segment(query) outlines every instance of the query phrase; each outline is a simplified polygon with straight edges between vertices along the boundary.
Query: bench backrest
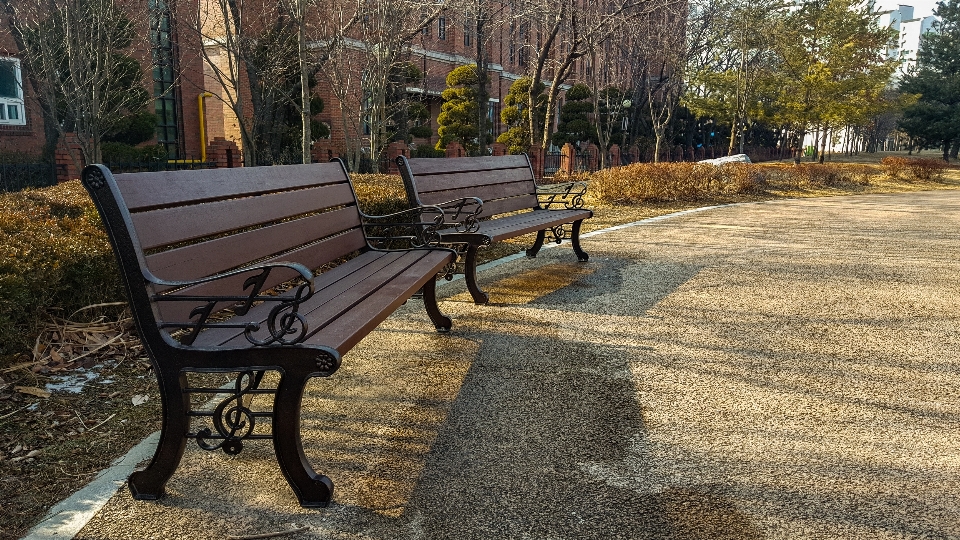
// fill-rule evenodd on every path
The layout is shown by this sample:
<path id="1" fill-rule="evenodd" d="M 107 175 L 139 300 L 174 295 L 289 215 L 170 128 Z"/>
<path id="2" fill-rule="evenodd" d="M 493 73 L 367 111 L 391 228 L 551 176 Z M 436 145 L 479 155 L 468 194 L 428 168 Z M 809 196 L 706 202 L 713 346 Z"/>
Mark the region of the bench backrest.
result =
<path id="1" fill-rule="evenodd" d="M 507 212 L 538 208 L 535 179 L 528 157 L 524 155 L 510 155 L 506 156 L 455 158 L 408 158 L 401 156 L 396 159 L 403 178 L 408 202 L 412 206 L 427 204 L 437 204 L 466 197 L 476 197 L 484 201 L 480 217 L 488 217 Z"/>
<path id="2" fill-rule="evenodd" d="M 112 175 L 105 166 L 91 166 L 84 170 L 84 183 L 98 207 L 120 263 L 127 289 L 135 305 L 149 306 L 149 296 L 164 291 L 144 281 L 144 270 L 163 280 L 193 280 L 256 263 L 279 261 L 297 262 L 312 270 L 367 246 L 354 190 L 341 161 L 323 164 L 160 172 Z M 244 280 L 251 276 L 245 275 L 181 289 L 178 294 L 209 296 L 242 294 Z M 188 320 L 195 302 L 166 302 L 153 304 L 154 315 L 161 320 Z M 298 275 L 291 270 L 271 272 L 263 291 Z"/>

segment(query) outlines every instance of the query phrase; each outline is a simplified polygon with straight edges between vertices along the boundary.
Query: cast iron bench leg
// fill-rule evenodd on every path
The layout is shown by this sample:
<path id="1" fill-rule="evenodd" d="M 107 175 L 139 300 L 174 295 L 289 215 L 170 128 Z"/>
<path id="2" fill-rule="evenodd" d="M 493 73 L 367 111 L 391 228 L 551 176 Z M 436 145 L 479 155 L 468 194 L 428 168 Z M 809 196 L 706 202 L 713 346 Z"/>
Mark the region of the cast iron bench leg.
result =
<path id="1" fill-rule="evenodd" d="M 587 262 L 589 259 L 589 255 L 584 251 L 582 249 L 580 245 L 580 231 L 582 220 L 578 220 L 573 223 L 571 237 L 572 247 L 576 254 L 580 262 Z"/>
<path id="2" fill-rule="evenodd" d="M 467 250 L 464 272 L 467 287 L 476 305 L 485 304 L 489 301 L 488 294 L 481 290 L 477 283 L 476 269 L 477 263 L 477 254 L 479 246 L 470 244 Z"/>
<path id="3" fill-rule="evenodd" d="M 535 258 L 542 247 L 544 243 L 546 230 L 541 230 L 537 232 L 537 236 L 535 241 L 533 245 L 526 251 L 526 256 L 530 258 Z"/>
<path id="4" fill-rule="evenodd" d="M 184 453 L 187 441 L 186 435 L 191 427 L 187 413 L 190 407 L 188 394 L 182 391 L 187 387 L 186 375 L 178 372 L 159 374 L 158 379 L 160 385 L 163 415 L 161 421 L 160 441 L 154 456 L 149 465 L 144 470 L 135 472 L 128 478 L 128 485 L 135 500 L 159 500 L 164 494 L 164 487 L 178 466 Z"/>
<path id="5" fill-rule="evenodd" d="M 436 295 L 436 276 L 434 276 L 424 285 L 421 291 L 425 308 L 429 317 L 434 324 L 437 331 L 443 333 L 449 332 L 452 326 L 452 322 L 451 318 L 441 312 L 438 305 Z"/>
<path id="6" fill-rule="evenodd" d="M 281 470 L 297 497 L 301 506 L 306 508 L 327 507 L 332 497 L 333 483 L 329 478 L 314 471 L 303 451 L 300 429 L 300 417 L 302 396 L 305 385 L 309 379 L 309 372 L 298 370 L 287 370 L 281 374 L 274 402 L 272 424 L 272 433 L 276 457 Z"/>

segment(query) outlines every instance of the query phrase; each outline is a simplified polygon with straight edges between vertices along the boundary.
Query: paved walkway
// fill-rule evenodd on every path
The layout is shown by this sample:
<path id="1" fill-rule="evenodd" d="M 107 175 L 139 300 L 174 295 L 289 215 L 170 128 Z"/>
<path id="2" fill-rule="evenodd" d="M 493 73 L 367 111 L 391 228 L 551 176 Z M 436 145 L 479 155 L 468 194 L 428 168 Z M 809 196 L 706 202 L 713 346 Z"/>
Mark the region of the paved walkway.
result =
<path id="1" fill-rule="evenodd" d="M 441 307 L 455 318 L 453 334 L 434 335 L 417 302 L 411 302 L 346 357 L 342 369 L 332 379 L 315 381 L 306 394 L 303 428 L 307 455 L 336 482 L 335 504 L 322 511 L 300 509 L 274 462 L 270 444 L 252 444 L 238 457 L 189 449 L 162 502 L 136 502 L 122 489 L 79 534 L 77 538 L 219 538 L 309 526 L 309 531 L 285 538 L 362 539 L 560 539 L 959 538 L 960 529 L 960 191 L 767 202 L 717 208 L 611 232 L 583 241 L 591 263 L 576 264 L 568 247 L 544 251 L 538 259 L 512 261 L 480 274 L 497 306 L 472 306 L 458 281 L 447 286 Z"/>

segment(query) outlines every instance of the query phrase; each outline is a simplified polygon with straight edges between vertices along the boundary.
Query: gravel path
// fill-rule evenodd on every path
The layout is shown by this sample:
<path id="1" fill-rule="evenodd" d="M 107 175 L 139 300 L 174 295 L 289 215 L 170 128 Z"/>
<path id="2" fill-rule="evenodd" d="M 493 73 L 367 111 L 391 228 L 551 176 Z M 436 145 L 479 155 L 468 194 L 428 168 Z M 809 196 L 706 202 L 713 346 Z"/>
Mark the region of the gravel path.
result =
<path id="1" fill-rule="evenodd" d="M 585 239 L 591 263 L 577 264 L 568 248 L 545 250 L 538 259 L 512 261 L 480 274 L 496 306 L 473 306 L 457 281 L 444 287 L 441 307 L 454 317 L 454 333 L 434 335 L 418 302 L 411 302 L 349 354 L 335 377 L 312 384 L 305 397 L 304 434 L 307 455 L 336 482 L 335 504 L 324 510 L 301 510 L 275 465 L 269 444 L 252 444 L 238 457 L 204 453 L 191 445 L 164 501 L 136 502 L 122 489 L 76 538 L 210 538 L 277 531 L 301 524 L 311 530 L 284 538 L 471 539 L 647 538 L 678 539 L 960 538 L 960 293 L 960 191 L 779 201 L 723 207 L 641 225 Z"/>

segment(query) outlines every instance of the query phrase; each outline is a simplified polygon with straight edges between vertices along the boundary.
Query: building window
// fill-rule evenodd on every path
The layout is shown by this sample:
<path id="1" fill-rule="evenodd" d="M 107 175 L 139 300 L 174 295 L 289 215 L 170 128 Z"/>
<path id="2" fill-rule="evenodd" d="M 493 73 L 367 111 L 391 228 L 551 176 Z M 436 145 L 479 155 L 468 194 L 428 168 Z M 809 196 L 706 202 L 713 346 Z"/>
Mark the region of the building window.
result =
<path id="1" fill-rule="evenodd" d="M 463 27 L 463 38 L 464 46 L 471 47 L 473 34 L 470 25 L 465 23 Z"/>
<path id="2" fill-rule="evenodd" d="M 422 30 L 422 37 L 430 37 L 432 34 L 432 24 L 424 24 Z M 424 13 L 421 17 L 421 24 L 423 24 L 423 21 L 426 21 L 427 17 Z"/>
<path id="3" fill-rule="evenodd" d="M 158 120 L 157 131 L 158 144 L 163 145 L 167 152 L 168 159 L 180 159 L 180 109 L 178 88 L 176 82 L 176 58 L 172 36 L 171 14 L 167 5 L 161 0 L 151 0 L 151 38 L 153 49 L 153 75 L 155 106 L 155 111 Z"/>
<path id="4" fill-rule="evenodd" d="M 23 96 L 22 77 L 19 59 L 0 57 L 0 125 L 25 125 L 24 102 Z"/>
<path id="5" fill-rule="evenodd" d="M 446 40 L 446 22 L 445 17 L 442 16 L 438 18 L 438 40 Z"/>

